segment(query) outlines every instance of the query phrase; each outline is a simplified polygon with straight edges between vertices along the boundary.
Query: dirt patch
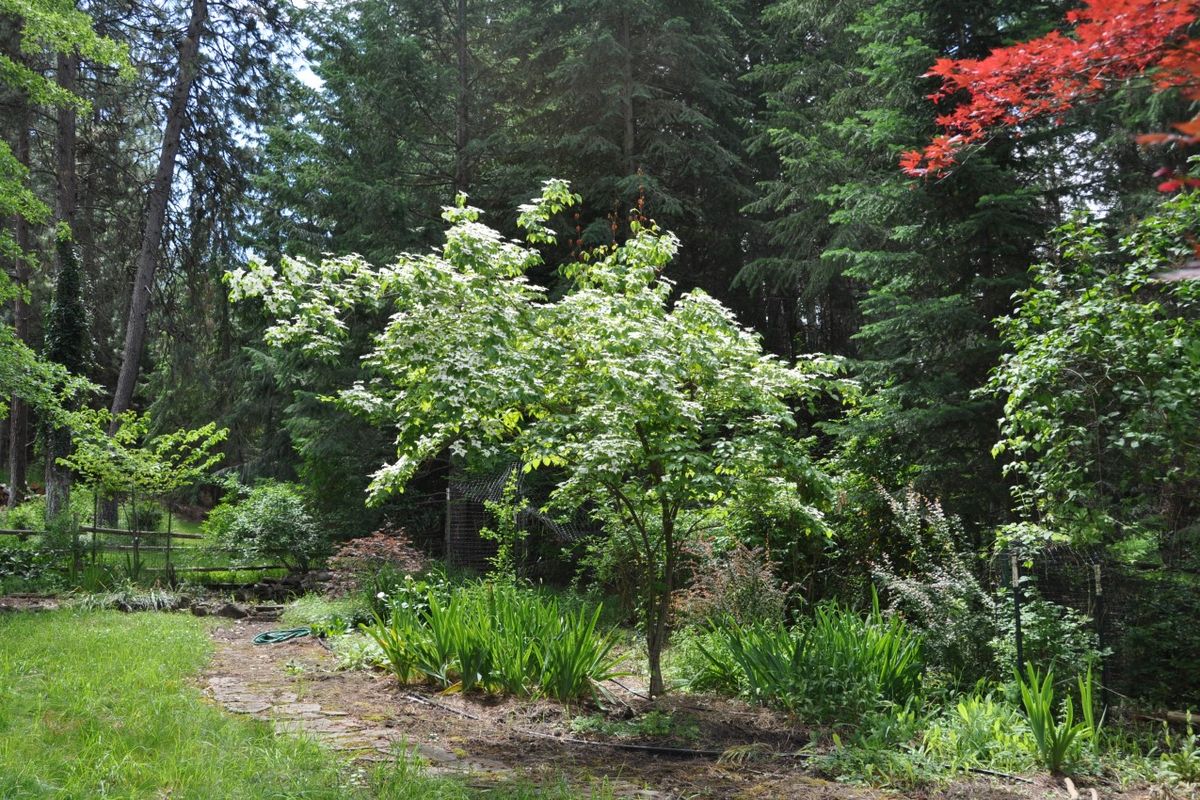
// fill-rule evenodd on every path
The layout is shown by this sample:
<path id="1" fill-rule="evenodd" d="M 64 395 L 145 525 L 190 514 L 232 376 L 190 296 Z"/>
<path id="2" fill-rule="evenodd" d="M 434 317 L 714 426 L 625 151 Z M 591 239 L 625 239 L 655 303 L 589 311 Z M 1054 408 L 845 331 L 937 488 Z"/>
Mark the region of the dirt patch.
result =
<path id="1" fill-rule="evenodd" d="M 0 597 L 0 613 L 10 612 L 55 610 L 60 607 L 59 600 L 53 596 L 30 594 L 14 594 Z"/>
<path id="2" fill-rule="evenodd" d="M 595 713 L 595 709 L 570 709 L 553 702 L 437 693 L 426 687 L 401 686 L 389 675 L 364 671 L 335 671 L 336 659 L 317 640 L 306 638 L 273 645 L 254 646 L 252 636 L 271 628 L 271 623 L 242 620 L 214 629 L 216 654 L 203 679 L 207 694 L 229 711 L 271 721 L 280 730 L 309 734 L 356 761 L 389 761 L 402 747 L 417 751 L 438 772 L 468 772 L 473 782 L 493 782 L 515 777 L 536 781 L 555 781 L 564 777 L 582 787 L 604 781 L 620 797 L 673 798 L 883 798 L 897 795 L 827 781 L 807 770 L 802 759 L 776 755 L 797 752 L 809 741 L 807 732 L 780 715 L 723 698 L 674 695 L 650 703 L 630 680 L 608 686 L 625 717 L 643 719 L 649 710 L 672 722 L 648 736 L 621 726 L 620 714 L 595 717 L 594 731 L 577 719 Z M 981 778 L 912 797 L 1012 800 L 1064 795 L 1060 787 L 1050 785 L 1013 785 Z M 688 757 L 683 750 L 705 753 Z"/>

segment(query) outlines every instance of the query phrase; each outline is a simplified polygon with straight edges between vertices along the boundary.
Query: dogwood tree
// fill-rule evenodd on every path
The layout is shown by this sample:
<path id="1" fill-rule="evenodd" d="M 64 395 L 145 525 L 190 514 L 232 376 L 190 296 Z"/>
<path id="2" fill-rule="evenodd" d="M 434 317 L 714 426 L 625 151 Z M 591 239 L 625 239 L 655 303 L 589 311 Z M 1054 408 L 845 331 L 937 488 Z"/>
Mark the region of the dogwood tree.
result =
<path id="1" fill-rule="evenodd" d="M 481 222 L 462 196 L 444 215 L 450 225 L 441 252 L 403 256 L 391 266 L 374 267 L 355 255 L 321 261 L 285 260 L 278 270 L 259 263 L 228 275 L 233 299 L 260 298 L 275 321 L 265 335 L 270 343 L 300 347 L 314 357 L 337 358 L 348 340 L 348 317 L 366 307 L 390 313 L 365 359 L 371 377 L 346 389 L 334 400 L 396 431 L 397 458 L 373 475 L 371 499 L 402 489 L 420 464 L 449 446 L 467 456 L 503 456 L 519 460 L 526 470 L 552 469 L 557 481 L 547 509 L 566 513 L 589 509 L 604 525 L 607 540 L 622 545 L 638 575 L 640 616 L 645 633 L 654 695 L 664 690 L 659 659 L 668 636 L 668 611 L 683 544 L 703 512 L 746 498 L 786 506 L 812 531 L 823 530 L 821 507 L 829 493 L 829 482 L 810 460 L 798 429 L 795 405 L 838 387 L 833 360 L 813 357 L 793 366 L 763 352 L 758 336 L 740 326 L 720 302 L 697 289 L 672 301 L 672 284 L 661 274 L 679 246 L 676 237 L 650 224 L 634 224 L 629 240 L 592 252 L 563 270 L 571 288 L 557 301 L 525 278 L 526 271 L 542 261 L 537 249 L 505 238 Z M 553 242 L 550 219 L 578 200 L 563 181 L 549 181 L 541 197 L 520 209 L 519 223 L 533 244 Z"/>

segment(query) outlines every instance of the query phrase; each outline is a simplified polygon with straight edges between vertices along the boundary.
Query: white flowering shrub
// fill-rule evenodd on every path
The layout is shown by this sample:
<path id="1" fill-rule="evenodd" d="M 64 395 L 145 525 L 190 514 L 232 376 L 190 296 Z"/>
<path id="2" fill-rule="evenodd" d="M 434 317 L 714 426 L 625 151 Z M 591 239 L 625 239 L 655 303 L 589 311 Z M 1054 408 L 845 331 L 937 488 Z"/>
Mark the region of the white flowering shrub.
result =
<path id="1" fill-rule="evenodd" d="M 902 570 L 887 559 L 873 566 L 874 579 L 886 590 L 890 605 L 904 615 L 912 627 L 924 636 L 927 665 L 966 682 L 992 671 L 993 653 L 990 644 L 996 633 L 996 603 L 979 579 L 973 554 L 960 550 L 957 544 L 965 539 L 958 519 L 945 514 L 937 500 L 928 500 L 911 489 L 897 497 L 881 491 L 893 513 L 897 534 L 912 545 L 907 568 Z"/>

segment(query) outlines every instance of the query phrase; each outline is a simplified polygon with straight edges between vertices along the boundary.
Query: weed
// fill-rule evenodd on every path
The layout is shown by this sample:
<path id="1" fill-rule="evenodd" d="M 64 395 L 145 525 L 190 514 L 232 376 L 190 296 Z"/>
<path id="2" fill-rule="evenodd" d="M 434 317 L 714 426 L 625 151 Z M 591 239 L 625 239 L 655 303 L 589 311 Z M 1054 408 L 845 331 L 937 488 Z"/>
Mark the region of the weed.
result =
<path id="1" fill-rule="evenodd" d="M 588 733 L 621 738 L 664 738 L 668 737 L 691 741 L 697 740 L 700 735 L 699 725 L 690 717 L 677 717 L 670 713 L 656 710 L 652 710 L 641 716 L 630 720 L 610 720 L 599 714 L 594 714 L 576 717 L 571 721 L 571 731 L 578 733 Z"/>
<path id="2" fill-rule="evenodd" d="M 1200 740 L 1193 728 L 1190 714 L 1189 713 L 1185 734 L 1177 736 L 1172 735 L 1168 727 L 1164 726 L 1164 747 L 1159 759 L 1161 771 L 1172 781 L 1193 784 L 1200 783 Z"/>
<path id="3" fill-rule="evenodd" d="M 1035 767 L 1031 754 L 1035 749 L 1026 721 L 1012 705 L 990 693 L 976 692 L 963 696 L 933 719 L 923 735 L 922 746 L 931 759 L 953 771 L 982 767 L 1007 772 L 1025 772 Z"/>

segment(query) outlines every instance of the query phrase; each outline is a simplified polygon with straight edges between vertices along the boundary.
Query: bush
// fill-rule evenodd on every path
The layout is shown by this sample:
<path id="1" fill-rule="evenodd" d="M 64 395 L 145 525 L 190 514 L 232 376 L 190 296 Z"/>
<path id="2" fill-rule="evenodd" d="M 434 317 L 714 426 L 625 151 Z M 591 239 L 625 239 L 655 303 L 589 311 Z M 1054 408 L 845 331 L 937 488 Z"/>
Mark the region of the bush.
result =
<path id="1" fill-rule="evenodd" d="M 210 515 L 205 524 L 206 530 L 217 536 L 221 543 L 238 551 L 243 561 L 276 560 L 290 569 L 307 570 L 329 552 L 330 544 L 326 534 L 313 518 L 299 487 L 293 484 L 269 482 L 258 485 L 244 497 L 224 500 Z"/>
<path id="2" fill-rule="evenodd" d="M 695 563 L 691 585 L 680 595 L 678 603 L 681 617 L 697 624 L 709 619 L 728 619 L 739 624 L 749 624 L 756 621 L 783 622 L 789 589 L 776 577 L 775 568 L 764 547 L 747 547 L 739 542 L 724 553 L 717 553 L 711 542 L 699 541 L 692 546 Z"/>
<path id="3" fill-rule="evenodd" d="M 421 573 L 427 566 L 427 561 L 423 554 L 413 546 L 410 538 L 404 530 L 381 528 L 369 536 L 352 539 L 340 545 L 329 561 L 329 567 L 334 573 L 334 583 L 338 591 L 348 592 L 363 588 L 375 588 L 375 592 L 386 591 L 386 587 L 400 575 Z"/>
<path id="4" fill-rule="evenodd" d="M 128 520 L 128 524 L 133 530 L 142 531 L 156 531 L 160 529 L 165 515 L 162 509 L 158 505 L 150 503 L 143 503 L 135 506 L 131 509 Z"/>
<path id="5" fill-rule="evenodd" d="M 926 499 L 911 489 L 896 498 L 881 488 L 879 492 L 890 508 L 900 540 L 912 543 L 904 569 L 885 556 L 872 569 L 874 578 L 886 590 L 889 605 L 902 612 L 912 627 L 922 635 L 928 661 L 965 684 L 991 674 L 993 653 L 988 643 L 996 637 L 995 601 L 979 580 L 970 554 L 961 551 L 958 544 L 966 539 L 960 520 L 944 513 L 938 501 Z"/>
<path id="6" fill-rule="evenodd" d="M 1022 588 L 1021 616 L 1023 657 L 1026 661 L 1044 665 L 1056 672 L 1064 683 L 1069 684 L 1086 673 L 1091 665 L 1096 664 L 1109 654 L 1108 650 L 1101 651 L 1093 622 L 1091 618 L 1071 608 L 1041 598 L 1030 584 Z M 1016 662 L 1014 613 L 1011 594 L 1006 592 L 997 607 L 999 619 L 998 634 L 990 644 L 998 664 L 1011 668 Z"/>
<path id="7" fill-rule="evenodd" d="M 15 507 L 7 511 L 5 517 L 5 526 L 13 530 L 25 530 L 33 532 L 45 531 L 46 525 L 46 512 L 45 497 L 37 496 L 26 500 Z"/>
<path id="8" fill-rule="evenodd" d="M 877 604 L 866 618 L 833 602 L 817 607 L 814 616 L 790 629 L 779 623 L 759 623 L 751 625 L 717 624 L 712 630 L 721 648 L 709 650 L 700 645 L 710 665 L 699 681 L 714 687 L 736 688 L 753 701 L 778 707 L 812 721 L 847 720 L 890 705 L 904 705 L 919 695 L 923 668 L 921 641 L 902 618 L 882 616 Z"/>
<path id="9" fill-rule="evenodd" d="M 600 609 L 568 608 L 560 600 L 509 584 L 478 584 L 462 589 L 445 599 L 431 590 L 420 605 L 405 600 L 392 604 L 389 616 L 364 629 L 377 642 L 398 679 L 405 683 L 422 678 L 443 687 L 469 691 L 475 689 L 523 695 L 543 695 L 566 701 L 595 696 L 599 682 L 616 675 L 617 660 L 611 653 L 616 641 L 612 633 L 599 630 Z"/>
<path id="10" fill-rule="evenodd" d="M 58 577 L 54 572 L 55 556 L 29 542 L 2 542 L 0 546 L 0 592 L 55 588 Z"/>

